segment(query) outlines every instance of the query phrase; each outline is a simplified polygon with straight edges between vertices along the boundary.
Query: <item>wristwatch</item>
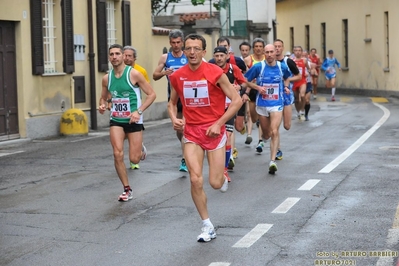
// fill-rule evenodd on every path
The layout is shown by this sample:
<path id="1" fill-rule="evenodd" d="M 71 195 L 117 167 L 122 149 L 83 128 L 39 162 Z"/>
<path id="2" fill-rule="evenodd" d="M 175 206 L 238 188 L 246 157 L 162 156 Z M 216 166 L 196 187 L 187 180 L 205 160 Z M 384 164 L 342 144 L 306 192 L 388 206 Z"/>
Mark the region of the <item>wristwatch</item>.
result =
<path id="1" fill-rule="evenodd" d="M 137 109 L 138 114 L 141 115 L 143 114 L 143 111 L 141 109 Z"/>

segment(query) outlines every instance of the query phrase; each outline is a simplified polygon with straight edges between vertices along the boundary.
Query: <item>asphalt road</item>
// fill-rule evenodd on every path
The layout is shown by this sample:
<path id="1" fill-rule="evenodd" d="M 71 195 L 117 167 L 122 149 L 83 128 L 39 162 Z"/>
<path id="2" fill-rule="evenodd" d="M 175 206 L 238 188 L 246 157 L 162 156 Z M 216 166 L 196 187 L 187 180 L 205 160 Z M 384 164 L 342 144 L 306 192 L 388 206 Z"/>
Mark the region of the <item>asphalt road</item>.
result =
<path id="1" fill-rule="evenodd" d="M 205 183 L 211 220 L 216 228 L 217 238 L 209 243 L 197 243 L 196 238 L 200 232 L 201 222 L 191 198 L 189 176 L 178 171 L 181 150 L 170 122 L 166 120 L 147 123 L 144 140 L 149 152 L 146 160 L 140 163 L 140 169 L 128 171 L 135 199 L 126 203 L 116 201 L 123 188 L 114 170 L 112 152 L 107 130 L 92 132 L 86 137 L 51 138 L 43 140 L 2 142 L 0 147 L 0 265 L 192 265 L 197 266 L 270 265 L 274 266 L 307 265 L 396 265 L 399 248 L 398 176 L 399 164 L 399 100 L 361 97 L 338 97 L 335 103 L 322 96 L 311 102 L 310 122 L 299 121 L 293 116 L 291 131 L 281 130 L 281 141 L 284 158 L 277 162 L 279 169 L 275 175 L 268 174 L 269 144 L 261 155 L 255 152 L 257 129 L 253 134 L 255 141 L 250 145 L 244 145 L 245 136 L 236 133 L 236 145 L 239 151 L 236 167 L 230 174 L 232 180 L 226 193 L 221 193 Z M 205 162 L 205 180 L 208 168 Z"/>

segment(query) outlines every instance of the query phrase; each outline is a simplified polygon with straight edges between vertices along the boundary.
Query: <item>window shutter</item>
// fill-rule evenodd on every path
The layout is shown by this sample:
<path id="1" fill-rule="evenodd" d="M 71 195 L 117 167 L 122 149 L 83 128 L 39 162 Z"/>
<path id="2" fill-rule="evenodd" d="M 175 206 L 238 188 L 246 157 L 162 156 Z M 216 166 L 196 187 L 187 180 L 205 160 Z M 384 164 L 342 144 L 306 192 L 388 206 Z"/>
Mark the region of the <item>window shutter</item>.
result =
<path id="1" fill-rule="evenodd" d="M 128 45 L 132 45 L 131 40 L 131 26 L 130 7 L 130 2 L 128 1 L 122 1 L 122 22 L 123 40 L 123 44 L 124 46 Z"/>
<path id="2" fill-rule="evenodd" d="M 107 27 L 106 4 L 106 0 L 97 0 L 96 4 L 97 6 L 97 37 L 98 69 L 99 72 L 107 72 L 108 70 L 108 58 L 107 35 Z"/>
<path id="3" fill-rule="evenodd" d="M 44 72 L 44 58 L 43 37 L 43 27 L 42 23 L 43 19 L 42 14 L 42 1 L 30 0 L 31 33 L 32 61 L 32 75 L 42 75 Z"/>
<path id="4" fill-rule="evenodd" d="M 73 11 L 72 0 L 63 0 L 61 4 L 62 12 L 62 32 L 63 36 L 62 40 L 63 44 L 63 68 L 64 72 L 70 74 L 74 72 L 74 46 L 73 23 Z"/>

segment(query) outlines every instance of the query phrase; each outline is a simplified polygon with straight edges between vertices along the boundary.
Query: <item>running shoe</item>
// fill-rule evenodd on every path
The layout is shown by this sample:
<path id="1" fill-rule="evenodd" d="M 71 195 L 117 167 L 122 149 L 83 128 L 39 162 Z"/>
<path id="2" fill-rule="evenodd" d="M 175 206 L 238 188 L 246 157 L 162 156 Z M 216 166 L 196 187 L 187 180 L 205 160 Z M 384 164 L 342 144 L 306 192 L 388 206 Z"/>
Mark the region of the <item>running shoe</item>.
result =
<path id="1" fill-rule="evenodd" d="M 145 160 L 145 159 L 147 155 L 147 150 L 143 143 L 142 144 L 142 151 L 141 160 Z"/>
<path id="2" fill-rule="evenodd" d="M 130 168 L 134 170 L 137 169 L 141 168 L 139 166 L 139 164 L 135 164 L 131 162 L 130 163 Z"/>
<path id="3" fill-rule="evenodd" d="M 258 146 L 257 144 L 256 150 L 258 153 L 262 153 L 263 152 L 264 142 L 263 141 L 259 141 Z"/>
<path id="4" fill-rule="evenodd" d="M 232 155 L 233 153 L 233 159 L 236 159 L 238 156 L 238 152 L 237 148 L 234 148 L 233 151 Z"/>
<path id="5" fill-rule="evenodd" d="M 245 143 L 246 144 L 250 144 L 252 141 L 252 136 L 251 135 L 247 135 L 247 137 Z"/>
<path id="6" fill-rule="evenodd" d="M 216 238 L 216 234 L 214 228 L 209 226 L 204 226 L 206 227 L 202 227 L 201 231 L 202 231 L 200 235 L 198 235 L 197 240 L 199 242 L 208 242 L 215 238 Z"/>
<path id="7" fill-rule="evenodd" d="M 276 154 L 276 158 L 274 159 L 278 160 L 282 160 L 283 158 L 283 154 L 281 150 L 278 150 Z"/>
<path id="8" fill-rule="evenodd" d="M 331 99 L 331 101 L 335 101 L 335 96 L 332 96 Z"/>
<path id="9" fill-rule="evenodd" d="M 244 125 L 244 127 L 240 132 L 241 135 L 244 135 L 245 134 L 247 130 L 246 129 L 246 125 Z"/>
<path id="10" fill-rule="evenodd" d="M 235 161 L 233 157 L 234 156 L 230 156 L 230 158 L 228 164 L 228 169 L 233 169 L 235 165 Z"/>
<path id="11" fill-rule="evenodd" d="M 179 171 L 184 172 L 188 172 L 187 166 L 186 165 L 185 160 L 183 157 L 181 160 L 181 164 L 179 168 Z"/>
<path id="12" fill-rule="evenodd" d="M 219 190 L 224 193 L 225 192 L 228 190 L 228 181 L 229 183 L 228 178 L 228 174 L 227 176 L 224 174 L 225 179 L 223 184 L 221 188 Z M 228 173 L 226 172 L 225 172 L 226 174 Z"/>
<path id="13" fill-rule="evenodd" d="M 228 182 L 231 182 L 231 179 L 228 174 L 227 168 L 225 168 L 224 172 L 224 176 L 227 178 Z"/>
<path id="14" fill-rule="evenodd" d="M 308 116 L 305 116 L 305 121 L 309 121 L 309 120 Z"/>
<path id="15" fill-rule="evenodd" d="M 313 99 L 317 99 L 317 95 L 313 95 Z"/>
<path id="16" fill-rule="evenodd" d="M 302 113 L 300 116 L 300 120 L 303 120 L 301 121 L 305 120 L 305 115 Z"/>
<path id="17" fill-rule="evenodd" d="M 126 201 L 133 199 L 132 192 L 132 190 L 126 190 L 118 197 L 118 201 L 128 202 Z"/>
<path id="18" fill-rule="evenodd" d="M 277 170 L 277 165 L 274 161 L 270 161 L 269 166 L 269 174 L 274 174 Z"/>

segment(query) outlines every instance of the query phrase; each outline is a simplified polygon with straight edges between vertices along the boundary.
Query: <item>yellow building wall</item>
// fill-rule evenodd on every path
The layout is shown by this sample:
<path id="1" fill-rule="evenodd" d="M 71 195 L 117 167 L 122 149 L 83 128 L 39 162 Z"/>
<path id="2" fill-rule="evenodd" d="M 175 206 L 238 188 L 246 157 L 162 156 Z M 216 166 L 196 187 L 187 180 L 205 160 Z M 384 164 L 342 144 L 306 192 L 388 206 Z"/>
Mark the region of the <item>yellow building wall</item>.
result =
<path id="1" fill-rule="evenodd" d="M 300 45 L 305 48 L 305 25 L 309 25 L 310 31 L 310 48 L 316 48 L 320 57 L 322 49 L 321 23 L 326 23 L 326 51 L 334 49 L 334 55 L 343 66 L 344 56 L 343 20 L 348 19 L 348 70 L 339 72 L 337 78 L 337 87 L 353 89 L 358 89 L 399 92 L 399 52 L 397 48 L 399 44 L 399 33 L 396 28 L 399 22 L 399 5 L 397 0 L 333 0 L 285 0 L 277 3 L 277 37 L 284 40 L 286 51 L 290 49 L 291 45 Z M 388 12 L 389 20 L 389 51 L 385 50 L 386 37 L 385 32 L 384 12 Z M 294 44 L 290 42 L 290 27 L 294 27 Z M 383 70 L 387 67 L 386 54 L 389 53 L 389 72 Z M 319 85 L 324 86 L 324 76 L 319 81 Z M 371 38 L 371 42 L 365 42 L 365 38 Z M 366 16 L 369 16 L 367 22 L 366 27 Z"/>

